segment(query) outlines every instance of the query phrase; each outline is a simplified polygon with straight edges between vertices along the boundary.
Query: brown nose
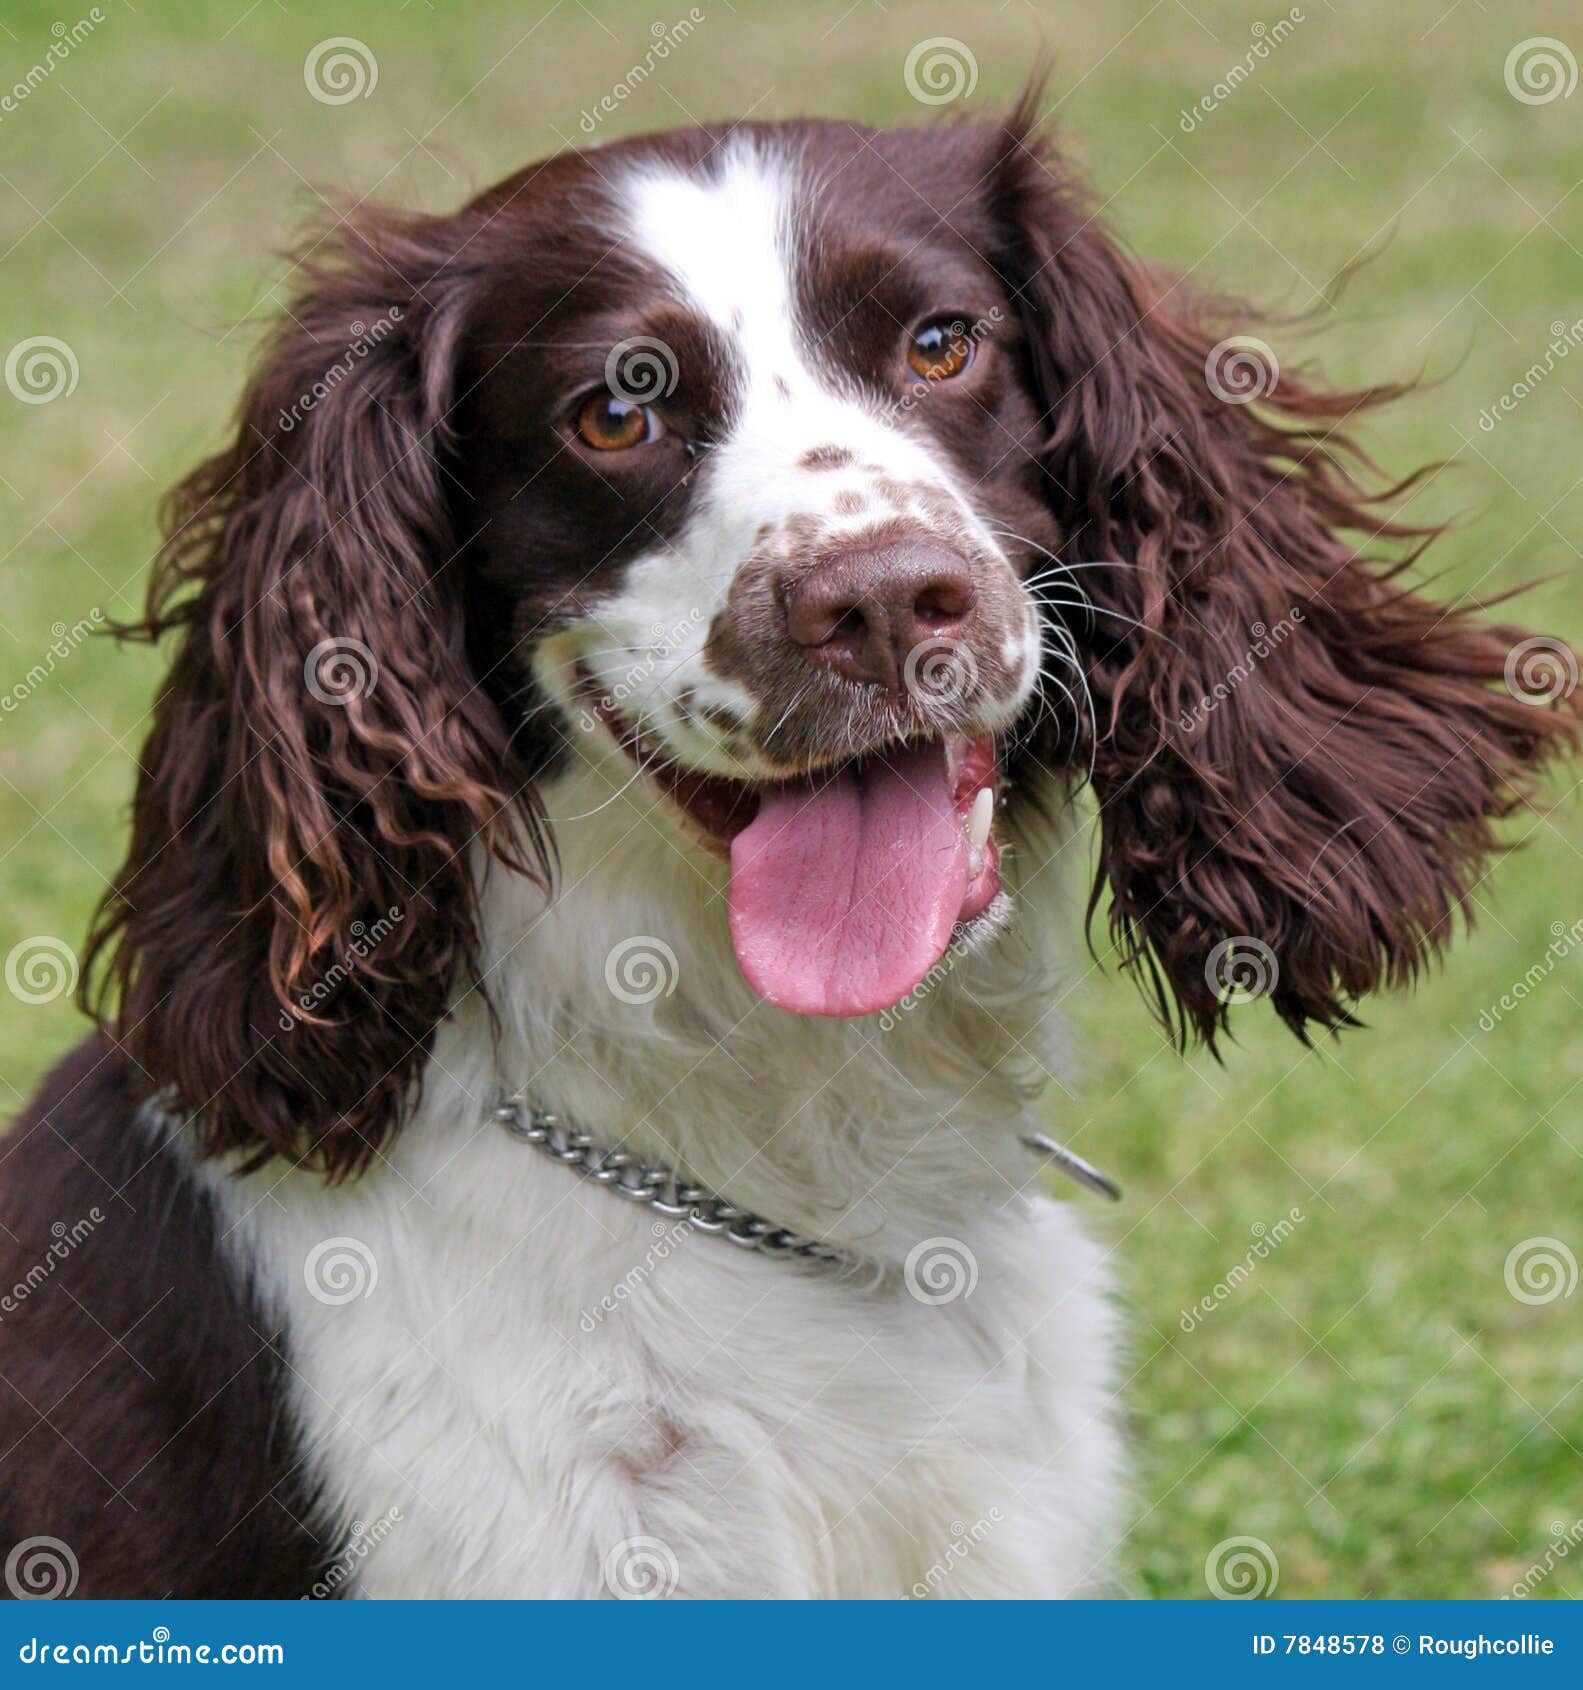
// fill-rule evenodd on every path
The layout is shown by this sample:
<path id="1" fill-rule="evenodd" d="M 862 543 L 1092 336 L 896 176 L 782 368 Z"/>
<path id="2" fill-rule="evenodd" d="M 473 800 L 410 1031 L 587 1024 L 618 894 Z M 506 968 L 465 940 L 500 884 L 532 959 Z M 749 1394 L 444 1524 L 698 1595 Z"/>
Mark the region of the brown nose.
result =
<path id="1" fill-rule="evenodd" d="M 971 624 L 976 598 L 968 561 L 941 544 L 908 539 L 876 548 L 829 555 L 793 584 L 786 598 L 787 633 L 809 658 L 854 681 L 901 690 L 908 654 L 926 640 L 959 640 Z"/>

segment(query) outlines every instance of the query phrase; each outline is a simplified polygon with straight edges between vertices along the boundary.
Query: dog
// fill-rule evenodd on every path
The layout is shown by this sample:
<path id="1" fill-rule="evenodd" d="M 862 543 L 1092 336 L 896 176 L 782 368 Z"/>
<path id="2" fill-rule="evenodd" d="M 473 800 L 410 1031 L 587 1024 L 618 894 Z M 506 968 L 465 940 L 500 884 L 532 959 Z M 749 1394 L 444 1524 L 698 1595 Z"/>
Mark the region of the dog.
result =
<path id="1" fill-rule="evenodd" d="M 1092 946 L 1133 974 L 1176 1038 L 1215 1040 L 1248 979 L 1295 1033 L 1345 1027 L 1368 992 L 1405 983 L 1440 949 L 1512 810 L 1577 732 L 1576 711 L 1510 679 L 1525 633 L 1415 592 L 1400 573 L 1435 532 L 1390 515 L 1347 431 L 1390 387 L 1343 393 L 1277 363 L 1243 318 L 1119 249 L 1026 97 L 1007 116 L 892 132 L 817 120 L 687 129 L 553 156 L 445 216 L 352 208 L 300 254 L 297 296 L 261 355 L 231 441 L 176 490 L 140 636 L 173 646 L 139 765 L 129 856 L 98 914 L 85 961 L 97 1031 L 51 1075 L 2 1150 L 0 1380 L 3 1547 L 81 1597 L 1045 1597 L 1108 1591 L 1124 1486 L 1117 1394 L 1121 1337 L 1085 1197 L 1047 1193 L 1052 1166 L 1106 1183 L 1042 1132 L 1047 1080 L 1074 1070 L 1059 1014 Z"/>

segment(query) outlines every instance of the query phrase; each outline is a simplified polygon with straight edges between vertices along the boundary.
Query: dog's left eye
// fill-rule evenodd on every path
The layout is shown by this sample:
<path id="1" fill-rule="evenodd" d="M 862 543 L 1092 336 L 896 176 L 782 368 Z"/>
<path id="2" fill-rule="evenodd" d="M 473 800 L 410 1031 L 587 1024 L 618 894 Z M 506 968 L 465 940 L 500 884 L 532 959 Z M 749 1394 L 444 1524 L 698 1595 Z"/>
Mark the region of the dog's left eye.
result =
<path id="1" fill-rule="evenodd" d="M 958 318 L 940 317 L 926 322 L 913 333 L 907 351 L 908 362 L 915 373 L 927 381 L 939 381 L 953 378 L 967 369 L 972 362 L 974 347 L 967 335 L 965 324 Z"/>
<path id="2" fill-rule="evenodd" d="M 646 405 L 628 403 L 607 392 L 589 397 L 577 412 L 576 425 L 579 436 L 588 446 L 601 451 L 617 451 L 629 449 L 655 438 L 659 430 L 652 412 Z"/>

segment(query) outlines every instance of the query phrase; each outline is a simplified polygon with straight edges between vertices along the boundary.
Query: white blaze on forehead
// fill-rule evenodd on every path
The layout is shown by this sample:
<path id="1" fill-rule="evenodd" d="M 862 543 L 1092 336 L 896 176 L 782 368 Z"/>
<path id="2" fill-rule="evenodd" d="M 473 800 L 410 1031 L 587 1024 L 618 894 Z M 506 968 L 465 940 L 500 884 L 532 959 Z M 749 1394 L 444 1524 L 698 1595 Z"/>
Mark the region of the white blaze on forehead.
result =
<path id="1" fill-rule="evenodd" d="M 832 352 L 824 354 L 811 325 L 799 322 L 794 275 L 811 234 L 809 199 L 813 184 L 795 159 L 740 135 L 694 167 L 650 161 L 635 167 L 625 183 L 630 242 L 668 277 L 676 302 L 710 320 L 729 349 L 737 383 L 729 434 L 711 450 L 700 502 L 729 545 L 741 545 L 741 533 L 801 512 L 824 515 L 835 492 L 872 483 L 875 469 L 899 482 L 922 482 L 950 491 L 953 479 L 946 461 L 889 414 L 881 396 L 864 393 Z M 869 468 L 820 473 L 816 491 L 798 460 L 819 446 L 843 447 Z"/>
<path id="2" fill-rule="evenodd" d="M 788 342 L 791 312 L 786 253 L 791 249 L 791 196 L 782 166 L 747 144 L 729 146 L 689 171 L 682 166 L 641 166 L 628 185 L 633 242 L 674 279 L 687 304 L 701 312 L 728 334 L 754 336 L 779 326 L 782 346 Z"/>

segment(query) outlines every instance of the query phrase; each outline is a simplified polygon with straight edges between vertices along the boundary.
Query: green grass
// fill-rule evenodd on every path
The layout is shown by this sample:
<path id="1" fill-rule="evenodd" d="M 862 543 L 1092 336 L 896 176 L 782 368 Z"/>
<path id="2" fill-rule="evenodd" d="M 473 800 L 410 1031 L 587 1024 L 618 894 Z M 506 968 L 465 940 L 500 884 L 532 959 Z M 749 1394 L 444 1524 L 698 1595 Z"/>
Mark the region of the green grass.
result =
<path id="1" fill-rule="evenodd" d="M 1563 959 L 1518 1011 L 1482 1032 L 1478 1015 L 1545 953 L 1554 923 L 1583 917 L 1579 810 L 1558 791 L 1558 808 L 1513 828 L 1526 845 L 1478 889 L 1476 934 L 1413 996 L 1372 1005 L 1369 1030 L 1307 1052 L 1246 1007 L 1225 1067 L 1168 1052 L 1126 982 L 1095 972 L 1077 1010 L 1087 1085 L 1056 1108 L 1069 1134 L 1127 1184 L 1116 1234 L 1135 1339 L 1131 1385 L 1137 1506 L 1123 1554 L 1133 1586 L 1156 1595 L 1204 1595 L 1206 1556 L 1226 1537 L 1255 1535 L 1279 1558 L 1279 1595 L 1484 1596 L 1505 1591 L 1583 1509 L 1583 1292 L 1531 1307 L 1507 1293 L 1502 1267 L 1520 1240 L 1551 1235 L 1583 1257 L 1583 962 Z M 1507 50 L 1531 35 L 1583 41 L 1572 4 L 1306 6 L 1307 20 L 1191 135 L 1177 121 L 1282 12 L 1237 5 L 926 7 L 743 5 L 715 9 L 607 124 L 611 133 L 742 113 L 917 118 L 901 72 L 909 46 L 928 34 L 964 37 L 981 67 L 976 106 L 1009 97 L 1043 39 L 1055 51 L 1058 115 L 1128 243 L 1261 303 L 1302 312 L 1361 248 L 1375 254 L 1323 334 L 1292 348 L 1349 381 L 1428 372 L 1440 385 L 1376 424 L 1373 445 L 1393 470 L 1454 455 L 1465 467 L 1421 494 L 1414 512 L 1468 518 L 1438 550 L 1442 592 L 1487 592 L 1544 575 L 1523 609 L 1531 625 L 1577 637 L 1583 347 L 1491 432 L 1476 423 L 1583 303 L 1583 92 L 1541 107 L 1518 103 L 1502 84 Z M 67 341 L 80 367 L 71 397 L 27 407 L 0 389 L 0 693 L 45 662 L 53 624 L 134 610 L 153 541 L 156 493 L 210 444 L 236 395 L 253 318 L 270 309 L 273 262 L 320 184 L 436 207 L 579 135 L 578 120 L 687 8 L 494 4 L 439 8 L 340 0 L 332 26 L 370 44 L 380 68 L 373 96 L 334 108 L 306 97 L 302 61 L 330 24 L 269 2 L 130 7 L 102 0 L 105 20 L 0 127 L 0 348 L 41 333 Z M 75 647 L 0 724 L 0 955 L 36 934 L 76 944 L 121 843 L 131 764 L 156 668 L 146 655 Z M 6 997 L 0 1023 L 0 1103 L 9 1111 L 80 1028 L 64 1001 L 31 1007 Z M 0 83 L 26 73 L 71 10 L 22 0 L 0 22 Z M 1190 1333 L 1179 1320 L 1294 1205 L 1306 1218 Z M 1577 1552 L 1535 1594 L 1583 1595 Z"/>

